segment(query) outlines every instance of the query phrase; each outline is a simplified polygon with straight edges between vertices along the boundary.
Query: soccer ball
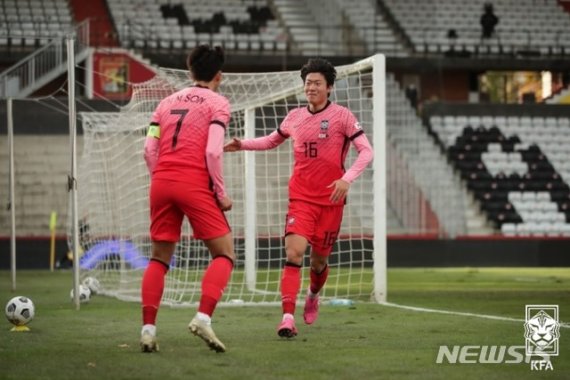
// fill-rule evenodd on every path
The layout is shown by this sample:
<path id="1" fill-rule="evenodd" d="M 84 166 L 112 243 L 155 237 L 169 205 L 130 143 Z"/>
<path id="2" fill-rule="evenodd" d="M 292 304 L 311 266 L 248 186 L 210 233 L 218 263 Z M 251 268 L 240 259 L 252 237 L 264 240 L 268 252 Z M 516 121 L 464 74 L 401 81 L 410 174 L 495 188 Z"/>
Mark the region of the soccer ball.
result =
<path id="1" fill-rule="evenodd" d="M 100 289 L 100 281 L 93 277 L 87 277 L 83 280 L 82 284 L 87 287 L 91 291 L 91 295 L 95 295 L 99 293 Z"/>
<path id="2" fill-rule="evenodd" d="M 79 299 L 80 303 L 85 303 L 89 302 L 91 296 L 91 292 L 89 288 L 86 286 L 80 283 L 79 288 Z M 74 289 L 71 289 L 70 296 L 70 297 L 73 302 L 74 298 Z"/>
<path id="3" fill-rule="evenodd" d="M 31 321 L 34 317 L 35 313 L 35 308 L 33 302 L 29 298 L 22 296 L 18 296 L 11 299 L 7 304 L 5 310 L 5 314 L 7 319 L 13 324 L 17 326 L 21 326 L 25 325 Z"/>

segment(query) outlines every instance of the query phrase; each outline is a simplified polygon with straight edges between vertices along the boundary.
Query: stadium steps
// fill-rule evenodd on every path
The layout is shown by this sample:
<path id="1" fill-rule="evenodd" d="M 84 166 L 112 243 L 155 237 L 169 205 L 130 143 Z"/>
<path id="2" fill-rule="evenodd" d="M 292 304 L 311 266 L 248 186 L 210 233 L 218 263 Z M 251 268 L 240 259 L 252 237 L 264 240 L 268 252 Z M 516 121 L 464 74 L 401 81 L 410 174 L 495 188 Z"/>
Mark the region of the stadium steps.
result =
<path id="1" fill-rule="evenodd" d="M 340 20 L 342 15 L 338 10 L 338 4 L 335 2 L 327 2 L 325 7 L 321 0 L 315 0 L 308 2 L 301 0 L 273 0 L 274 7 L 277 11 L 277 16 L 288 31 L 293 42 L 293 46 L 302 54 L 307 56 L 326 55 L 328 56 L 343 53 L 343 45 L 337 42 L 341 40 L 339 36 L 341 32 L 337 26 L 341 24 Z"/>
<path id="2" fill-rule="evenodd" d="M 403 91 L 392 75 L 387 75 L 387 84 L 386 97 L 388 113 L 386 118 L 389 143 L 388 147 L 392 146 L 399 154 L 405 169 L 395 166 L 392 172 L 399 176 L 412 177 L 416 188 L 411 191 L 412 197 L 406 198 L 407 191 L 389 190 L 388 195 L 389 199 L 403 197 L 397 204 L 402 205 L 401 209 L 396 210 L 398 214 L 408 215 L 410 211 L 414 212 L 414 191 L 421 191 L 422 197 L 428 201 L 431 208 L 438 218 L 441 228 L 452 237 L 467 234 L 465 215 L 465 191 L 461 186 L 460 180 L 453 170 L 434 139 L 423 125 L 421 120 L 409 103 Z M 409 233 L 423 233 L 431 231 L 417 230 Z M 408 227 L 415 229 L 414 225 L 423 225 L 417 222 Z"/>
<path id="3" fill-rule="evenodd" d="M 465 188 L 466 206 L 465 212 L 467 231 L 467 235 L 476 236 L 491 235 L 495 233 L 495 229 L 490 225 L 487 218 L 480 210 L 479 204 L 472 194 Z"/>
<path id="4" fill-rule="evenodd" d="M 350 0 L 337 0 L 355 30 L 366 43 L 368 51 L 381 53 L 391 56 L 407 56 L 408 53 L 402 39 L 391 25 L 389 17 L 383 13 L 383 7 L 380 6 L 381 2 L 377 2 L 374 0 L 362 0 L 357 2 Z"/>

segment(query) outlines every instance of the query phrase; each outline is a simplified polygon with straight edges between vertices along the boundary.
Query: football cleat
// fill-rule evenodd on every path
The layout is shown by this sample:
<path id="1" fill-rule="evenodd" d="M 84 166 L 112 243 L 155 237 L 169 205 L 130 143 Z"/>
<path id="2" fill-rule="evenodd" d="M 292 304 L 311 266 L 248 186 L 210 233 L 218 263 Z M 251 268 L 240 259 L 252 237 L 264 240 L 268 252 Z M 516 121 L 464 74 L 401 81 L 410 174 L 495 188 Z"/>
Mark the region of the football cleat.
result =
<path id="1" fill-rule="evenodd" d="M 210 325 L 203 321 L 195 317 L 193 318 L 188 327 L 193 334 L 199 337 L 204 340 L 211 350 L 218 352 L 225 352 L 226 350 L 225 346 L 216 336 L 213 330 Z"/>
<path id="2" fill-rule="evenodd" d="M 305 301 L 304 311 L 303 315 L 305 323 L 309 325 L 315 322 L 318 317 L 319 299 L 318 295 L 311 297 L 307 294 Z"/>
<path id="3" fill-rule="evenodd" d="M 282 321 L 278 327 L 277 332 L 280 337 L 287 338 L 291 338 L 296 336 L 297 334 L 297 330 L 295 326 L 295 322 L 293 318 L 287 318 Z"/>
<path id="4" fill-rule="evenodd" d="M 146 330 L 142 332 L 140 342 L 141 351 L 150 353 L 153 352 L 158 352 L 159 348 L 156 337 Z"/>

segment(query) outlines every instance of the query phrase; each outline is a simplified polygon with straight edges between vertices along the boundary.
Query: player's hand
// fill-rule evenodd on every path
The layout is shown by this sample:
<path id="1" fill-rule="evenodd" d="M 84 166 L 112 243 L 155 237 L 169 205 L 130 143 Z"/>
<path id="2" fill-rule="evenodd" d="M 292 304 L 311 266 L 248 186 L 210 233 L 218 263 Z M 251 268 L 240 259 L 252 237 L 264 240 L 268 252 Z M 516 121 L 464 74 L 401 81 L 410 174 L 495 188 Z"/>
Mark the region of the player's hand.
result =
<path id="1" fill-rule="evenodd" d="M 241 148 L 241 140 L 237 138 L 233 138 L 232 140 L 224 145 L 224 152 L 232 152 L 239 151 Z"/>
<path id="2" fill-rule="evenodd" d="M 227 211 L 231 210 L 232 206 L 232 201 L 229 197 L 225 196 L 223 198 L 218 200 L 218 204 L 219 208 L 223 211 Z"/>
<path id="3" fill-rule="evenodd" d="M 348 192 L 350 185 L 347 181 L 340 179 L 333 182 L 328 186 L 326 187 L 329 188 L 334 187 L 333 191 L 329 199 L 333 203 L 338 203 L 344 200 Z"/>

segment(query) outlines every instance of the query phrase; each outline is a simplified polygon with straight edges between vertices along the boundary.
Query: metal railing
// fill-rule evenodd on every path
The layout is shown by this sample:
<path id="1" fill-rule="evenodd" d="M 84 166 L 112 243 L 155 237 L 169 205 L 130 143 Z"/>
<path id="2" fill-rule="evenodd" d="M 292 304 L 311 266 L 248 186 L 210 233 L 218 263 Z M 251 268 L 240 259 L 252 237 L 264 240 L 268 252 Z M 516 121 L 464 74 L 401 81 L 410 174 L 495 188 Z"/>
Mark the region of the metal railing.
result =
<path id="1" fill-rule="evenodd" d="M 9 97 L 20 98 L 28 96 L 42 86 L 48 83 L 66 70 L 66 65 L 67 59 L 66 54 L 65 39 L 66 35 L 62 34 L 58 34 L 47 44 L 34 52 L 0 74 L 0 98 L 5 98 Z M 81 58 L 86 56 L 89 46 L 89 22 L 86 20 L 76 26 L 68 33 L 73 36 L 75 40 L 75 49 L 76 57 Z"/>

